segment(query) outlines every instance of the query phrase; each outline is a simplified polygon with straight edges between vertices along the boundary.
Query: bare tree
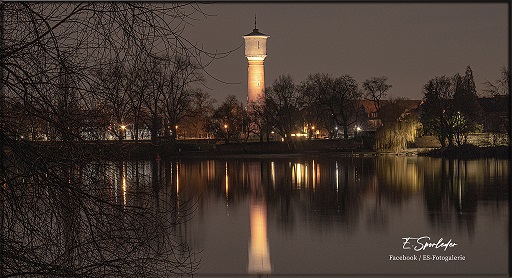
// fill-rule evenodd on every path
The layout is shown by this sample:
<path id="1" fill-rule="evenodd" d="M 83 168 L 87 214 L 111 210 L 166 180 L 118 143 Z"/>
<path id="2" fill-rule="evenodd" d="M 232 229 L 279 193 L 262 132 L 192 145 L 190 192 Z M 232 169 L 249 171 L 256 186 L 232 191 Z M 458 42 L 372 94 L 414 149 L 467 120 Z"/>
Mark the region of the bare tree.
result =
<path id="1" fill-rule="evenodd" d="M 330 85 L 331 79 L 330 75 L 317 73 L 318 74 L 309 75 L 307 79 L 301 83 L 299 88 L 300 96 L 299 101 L 302 108 L 304 119 L 307 124 L 308 132 L 308 136 L 310 139 L 314 130 L 322 127 L 327 130 L 331 130 L 330 121 L 331 115 L 322 102 L 323 95 L 327 94 L 331 87 Z"/>
<path id="2" fill-rule="evenodd" d="M 335 125 L 343 128 L 344 138 L 348 138 L 348 133 L 349 127 L 358 121 L 360 114 L 358 103 L 358 101 L 361 97 L 361 92 L 358 88 L 358 85 L 354 78 L 348 75 L 344 75 L 336 78 L 330 78 L 327 88 L 328 88 L 327 93 L 322 95 L 321 103 L 325 106 L 327 113 L 330 113 L 332 121 Z"/>
<path id="3" fill-rule="evenodd" d="M 191 86 L 204 81 L 202 76 L 199 71 L 200 67 L 191 60 L 190 58 L 178 55 L 175 55 L 169 59 L 165 59 L 162 72 L 165 78 L 165 83 L 163 87 L 163 105 L 162 109 L 166 117 L 167 123 L 165 126 L 166 131 L 170 128 L 172 134 L 171 137 L 174 141 L 177 137 L 177 132 L 176 127 L 181 123 L 184 118 L 193 116 L 192 105 L 193 96 L 194 92 Z"/>
<path id="4" fill-rule="evenodd" d="M 268 115 L 268 110 L 265 104 L 265 99 L 264 94 L 258 96 L 257 101 L 250 101 L 247 105 L 247 112 L 248 122 L 246 125 L 246 131 L 245 131 L 247 139 L 252 133 L 258 136 L 262 143 L 265 133 L 266 135 L 268 143 L 271 130 L 270 129 Z"/>
<path id="5" fill-rule="evenodd" d="M 278 134 L 282 136 L 286 142 L 291 141 L 291 134 L 296 132 L 297 130 L 302 130 L 302 122 L 299 104 L 298 91 L 292 77 L 288 75 L 280 75 L 272 84 L 272 86 L 265 90 L 266 94 L 265 103 L 269 111 L 270 121 Z"/>
<path id="6" fill-rule="evenodd" d="M 189 136 L 197 138 L 202 138 L 207 137 L 205 127 L 209 119 L 212 117 L 214 109 L 213 104 L 217 101 L 211 98 L 210 94 L 200 89 L 192 90 L 191 99 L 191 116 L 183 119 L 182 127 L 178 127 L 184 130 Z M 181 132 L 178 129 L 177 133 Z"/>
<path id="7" fill-rule="evenodd" d="M 229 95 L 214 111 L 212 117 L 207 123 L 206 127 L 206 131 L 213 134 L 216 138 L 220 138 L 224 139 L 225 143 L 229 143 L 231 141 L 239 141 L 240 137 L 244 130 L 244 120 L 246 120 L 246 112 L 241 104 L 234 95 Z"/>
<path id="8" fill-rule="evenodd" d="M 485 88 L 484 91 L 488 94 L 492 96 L 501 95 L 510 95 L 510 72 L 508 68 L 504 66 L 503 66 L 500 71 L 501 71 L 501 77 L 493 82 L 486 80 L 484 83 Z"/>
<path id="9" fill-rule="evenodd" d="M 146 108 L 155 108 L 150 121 L 157 123 L 166 79 L 156 79 L 159 68 L 151 68 L 156 57 L 170 57 L 177 53 L 198 64 L 204 71 L 204 64 L 220 56 L 198 48 L 181 35 L 189 19 L 202 11 L 197 4 L 181 3 L 119 3 L 115 2 L 61 3 L 1 2 L 0 71 L 0 111 L 0 198 L 1 202 L 0 219 L 0 277 L 65 277 L 76 276 L 99 277 L 161 277 L 173 274 L 194 274 L 197 270 L 197 263 L 185 243 L 173 236 L 172 227 L 177 224 L 167 218 L 162 212 L 172 213 L 178 209 L 170 204 L 166 209 L 149 205 L 157 201 L 144 194 L 140 195 L 139 205 L 123 206 L 113 199 L 111 192 L 116 188 L 100 169 L 105 167 L 96 155 L 89 155 L 90 148 L 83 141 L 84 111 L 93 111 L 98 105 L 98 81 L 91 73 L 101 68 L 110 69 L 113 61 L 126 66 L 130 73 L 142 72 L 151 82 L 144 78 L 134 85 L 147 103 Z M 51 144 L 38 144 L 17 135 L 30 131 L 31 127 L 14 116 L 18 107 L 30 122 L 43 122 L 54 134 Z M 130 109 L 130 102 L 142 111 L 142 100 L 124 82 L 107 87 L 122 94 L 121 110 L 116 121 L 122 122 Z"/>
<path id="10" fill-rule="evenodd" d="M 387 77 L 383 76 L 381 77 L 373 77 L 364 81 L 363 84 L 363 88 L 365 92 L 365 97 L 370 100 L 374 101 L 375 106 L 377 112 L 381 106 L 380 101 L 387 95 L 387 91 L 393 86 L 387 84 Z"/>
<path id="11" fill-rule="evenodd" d="M 145 127 L 147 127 L 147 110 L 143 110 L 145 101 L 146 93 L 148 89 L 148 85 L 146 82 L 146 73 L 145 69 L 143 62 L 137 62 L 132 67 L 128 69 L 127 75 L 129 80 L 132 85 L 132 90 L 130 90 L 128 95 L 132 121 L 132 137 L 136 143 L 140 141 L 142 134 L 141 135 L 140 130 Z"/>
<path id="12" fill-rule="evenodd" d="M 129 117 L 131 105 L 130 104 L 130 99 L 131 91 L 133 91 L 132 84 L 133 81 L 129 79 L 128 73 L 123 64 L 118 62 L 113 62 L 112 64 L 103 66 L 95 74 L 98 80 L 94 89 L 97 93 L 98 100 L 101 101 L 97 104 L 102 107 L 102 112 L 108 115 L 112 118 L 109 127 L 109 131 L 120 140 L 123 140 L 126 134 L 126 124 Z"/>
<path id="13" fill-rule="evenodd" d="M 149 59 L 143 64 L 143 71 L 145 74 L 143 78 L 144 82 L 143 87 L 139 88 L 144 95 L 142 100 L 143 102 L 143 107 L 146 111 L 147 117 L 145 117 L 146 123 L 144 124 L 150 128 L 151 140 L 154 144 L 158 142 L 158 138 L 162 135 L 163 121 L 163 117 L 162 104 L 164 100 L 164 89 L 166 81 L 166 77 L 163 72 L 162 66 L 157 58 Z"/>

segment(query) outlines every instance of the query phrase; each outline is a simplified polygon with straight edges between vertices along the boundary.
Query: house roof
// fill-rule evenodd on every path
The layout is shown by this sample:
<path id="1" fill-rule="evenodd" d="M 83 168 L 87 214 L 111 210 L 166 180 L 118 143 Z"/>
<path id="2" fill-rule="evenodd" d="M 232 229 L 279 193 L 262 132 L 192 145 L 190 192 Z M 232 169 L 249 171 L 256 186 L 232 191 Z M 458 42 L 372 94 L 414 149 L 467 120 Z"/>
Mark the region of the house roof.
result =
<path id="1" fill-rule="evenodd" d="M 411 100 L 405 99 L 407 100 L 400 100 L 401 103 L 404 104 L 405 108 L 411 111 L 418 108 L 423 102 L 422 100 Z M 366 113 L 373 113 L 377 112 L 376 109 L 375 105 L 373 100 L 363 99 L 365 100 L 360 100 L 361 105 L 365 110 Z M 390 103 L 390 101 L 388 100 L 381 100 L 380 103 L 381 107 L 386 105 Z"/>

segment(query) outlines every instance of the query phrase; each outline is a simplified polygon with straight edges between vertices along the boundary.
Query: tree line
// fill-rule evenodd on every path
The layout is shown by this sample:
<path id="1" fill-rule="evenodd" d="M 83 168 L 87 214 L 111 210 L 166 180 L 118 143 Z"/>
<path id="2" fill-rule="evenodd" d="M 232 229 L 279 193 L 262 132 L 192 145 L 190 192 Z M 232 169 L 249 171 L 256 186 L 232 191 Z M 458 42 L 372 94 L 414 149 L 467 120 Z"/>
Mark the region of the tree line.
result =
<path id="1" fill-rule="evenodd" d="M 372 146 L 376 150 L 402 151 L 420 135 L 435 135 L 443 146 L 465 145 L 468 133 L 483 131 L 483 124 L 486 116 L 480 104 L 471 67 L 467 66 L 465 74 L 456 74 L 452 77 L 443 76 L 430 79 L 422 88 L 423 99 L 420 107 L 411 107 L 404 98 L 386 99 L 388 90 L 392 87 L 385 76 L 369 78 L 360 85 L 352 76 L 346 75 L 336 77 L 323 73 L 310 74 L 307 79 L 297 84 L 290 75 L 281 75 L 274 80 L 271 86 L 267 87 L 258 102 L 249 103 L 246 107 L 233 96 L 229 96 L 214 110 L 205 127 L 206 131 L 227 142 L 231 140 L 246 141 L 251 134 L 259 137 L 261 141 L 268 140 L 271 134 L 277 134 L 286 141 L 291 140 L 293 134 L 305 133 L 310 139 L 316 130 L 324 130 L 330 138 L 348 138 L 350 133 L 357 134 L 357 126 L 362 130 L 368 130 L 368 116 L 360 100 L 370 101 L 373 105 L 381 125 L 377 128 Z M 485 81 L 482 97 L 491 96 L 509 96 L 508 89 L 510 77 L 508 69 L 502 68 L 502 77 L 494 82 Z M 505 133 L 509 130 L 509 121 L 504 120 L 493 126 L 488 126 L 485 131 Z M 384 99 L 387 105 L 382 105 Z"/>
<path id="2" fill-rule="evenodd" d="M 366 126 L 366 114 L 359 101 L 364 98 L 371 99 L 378 107 L 381 99 L 385 97 L 387 92 L 391 85 L 387 84 L 387 77 L 373 77 L 365 81 L 361 88 L 355 79 L 349 75 L 335 77 L 325 73 L 317 73 L 308 75 L 306 80 L 296 83 L 291 75 L 281 75 L 274 80 L 271 86 L 267 87 L 258 101 L 248 104 L 246 108 L 233 96 L 229 96 L 214 112 L 206 128 L 210 132 L 217 136 L 226 140 L 247 140 L 251 134 L 258 136 L 260 141 L 269 140 L 270 135 L 275 133 L 286 141 L 291 140 L 293 134 L 305 133 L 310 139 L 317 130 L 327 130 L 329 138 L 336 138 L 340 135 L 344 138 L 348 138 L 352 128 L 356 125 L 362 127 Z"/>
<path id="3" fill-rule="evenodd" d="M 451 77 L 443 76 L 437 76 L 429 80 L 423 87 L 424 101 L 421 118 L 424 133 L 435 135 L 443 147 L 447 146 L 462 145 L 467 143 L 467 135 L 471 132 L 480 132 L 484 131 L 483 123 L 486 116 L 480 103 L 475 84 L 471 67 L 467 66 L 464 76 L 458 73 Z M 483 90 L 493 96 L 504 96 L 503 101 L 509 103 L 510 97 L 509 90 L 509 85 L 510 75 L 508 69 L 503 68 L 501 78 L 495 82 L 484 82 L 485 89 Z M 505 133 L 510 132 L 509 120 L 503 118 L 498 125 L 487 127 L 487 131 Z"/>

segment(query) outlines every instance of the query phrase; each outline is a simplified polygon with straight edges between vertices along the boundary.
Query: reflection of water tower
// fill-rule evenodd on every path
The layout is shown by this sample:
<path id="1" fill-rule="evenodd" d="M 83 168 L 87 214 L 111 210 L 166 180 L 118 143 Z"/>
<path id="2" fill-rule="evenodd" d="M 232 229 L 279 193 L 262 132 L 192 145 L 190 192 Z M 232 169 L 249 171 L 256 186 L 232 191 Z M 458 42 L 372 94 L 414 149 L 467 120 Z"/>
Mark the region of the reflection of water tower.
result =
<path id="1" fill-rule="evenodd" d="M 253 32 L 250 33 L 244 36 L 243 37 L 245 41 L 245 55 L 248 60 L 248 97 L 247 99 L 248 103 L 252 101 L 257 101 L 259 96 L 263 94 L 265 86 L 264 81 L 264 60 L 266 56 L 266 41 L 269 36 L 259 32 L 259 31 L 256 27 L 256 16 L 255 18 L 255 26 Z"/>
<path id="2" fill-rule="evenodd" d="M 268 241 L 267 234 L 267 214 L 261 179 L 261 165 L 258 163 L 248 163 L 249 183 L 251 188 L 250 209 L 250 223 L 251 231 L 249 247 L 249 253 L 248 272 L 256 274 L 269 274 L 271 271 L 271 267 Z"/>

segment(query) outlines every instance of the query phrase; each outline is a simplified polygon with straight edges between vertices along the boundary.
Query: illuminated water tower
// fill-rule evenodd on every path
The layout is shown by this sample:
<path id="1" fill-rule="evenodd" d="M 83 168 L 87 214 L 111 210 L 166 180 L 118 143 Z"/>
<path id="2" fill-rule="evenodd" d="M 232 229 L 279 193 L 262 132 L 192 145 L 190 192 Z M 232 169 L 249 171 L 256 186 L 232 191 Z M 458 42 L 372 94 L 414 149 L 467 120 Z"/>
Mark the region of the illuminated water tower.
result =
<path id="1" fill-rule="evenodd" d="M 247 99 L 248 103 L 252 101 L 257 101 L 260 95 L 263 95 L 265 87 L 264 78 L 264 60 L 267 55 L 266 50 L 266 41 L 269 36 L 259 32 L 259 31 L 256 27 L 256 16 L 255 19 L 254 31 L 244 36 L 243 37 L 245 41 L 245 55 L 248 60 L 248 95 Z"/>

